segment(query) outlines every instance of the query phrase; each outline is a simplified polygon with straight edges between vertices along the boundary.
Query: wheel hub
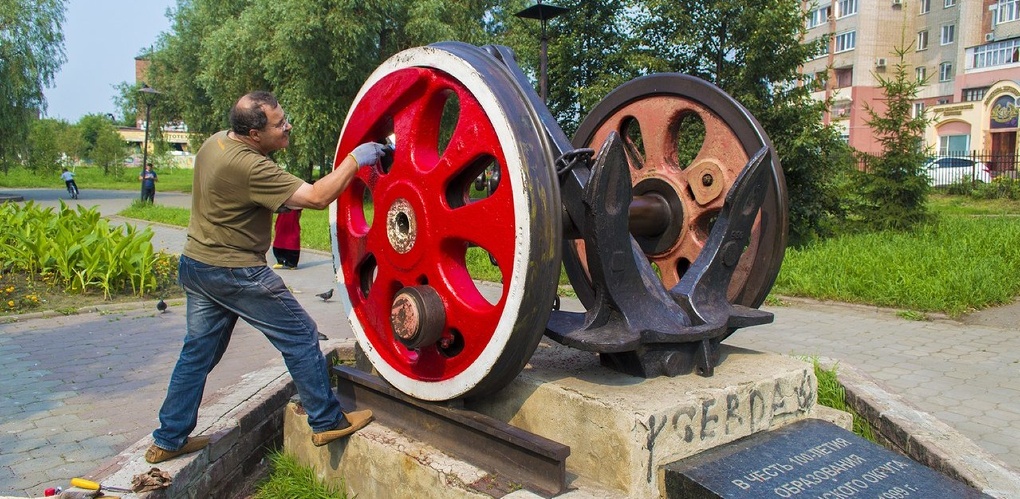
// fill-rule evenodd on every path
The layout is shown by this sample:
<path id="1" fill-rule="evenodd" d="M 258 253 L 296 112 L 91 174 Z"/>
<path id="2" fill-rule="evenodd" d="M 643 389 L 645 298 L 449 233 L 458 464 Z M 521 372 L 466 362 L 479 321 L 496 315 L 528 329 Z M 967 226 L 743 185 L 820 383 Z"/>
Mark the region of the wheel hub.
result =
<path id="1" fill-rule="evenodd" d="M 397 253 L 406 254 L 414 247 L 417 236 L 417 229 L 418 225 L 415 212 L 411 205 L 406 199 L 400 198 L 395 201 L 390 207 L 387 213 L 386 224 L 386 232 L 388 240 L 391 246 Z"/>

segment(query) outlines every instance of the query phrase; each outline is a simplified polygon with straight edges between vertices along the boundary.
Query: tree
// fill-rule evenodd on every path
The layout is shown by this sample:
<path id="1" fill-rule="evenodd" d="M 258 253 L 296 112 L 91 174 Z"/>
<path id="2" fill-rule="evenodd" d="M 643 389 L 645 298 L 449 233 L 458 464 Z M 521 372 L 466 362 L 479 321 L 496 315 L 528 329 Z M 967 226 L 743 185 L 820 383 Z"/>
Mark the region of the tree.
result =
<path id="1" fill-rule="evenodd" d="M 864 187 L 864 223 L 870 228 L 880 230 L 909 230 L 930 219 L 926 203 L 930 188 L 923 166 L 926 155 L 924 140 L 924 134 L 929 122 L 923 112 L 912 116 L 913 103 L 923 82 L 916 79 L 909 71 L 904 58 L 911 47 L 902 45 L 893 51 L 899 60 L 891 79 L 876 74 L 884 94 L 884 111 L 867 106 L 869 125 L 882 146 L 881 156 L 868 158 L 869 172 Z"/>
<path id="2" fill-rule="evenodd" d="M 61 148 L 60 139 L 63 135 L 63 130 L 70 126 L 65 122 L 53 119 L 40 119 L 33 121 L 29 135 L 27 161 L 28 168 L 40 174 L 47 174 L 57 171 L 61 156 Z"/>
<path id="3" fill-rule="evenodd" d="M 95 160 L 94 151 L 98 144 L 99 138 L 103 130 L 108 129 L 112 129 L 112 123 L 108 117 L 101 114 L 93 113 L 82 116 L 78 121 L 77 126 L 81 139 L 79 143 L 80 148 L 76 156 L 84 160 Z"/>
<path id="4" fill-rule="evenodd" d="M 66 59 L 64 54 L 62 26 L 65 10 L 65 0 L 8 0 L 0 3 L 0 131 L 0 163 L 4 172 L 8 172 L 8 162 L 24 151 L 31 126 L 31 120 L 45 109 L 44 87 L 52 86 L 54 75 Z"/>
<path id="5" fill-rule="evenodd" d="M 141 82 L 132 83 L 122 82 L 114 86 L 117 92 L 113 99 L 115 105 L 120 112 L 120 118 L 113 121 L 123 126 L 135 127 L 137 125 L 136 121 L 140 111 L 143 111 L 142 106 L 139 101 L 139 90 L 143 87 Z"/>
<path id="6" fill-rule="evenodd" d="M 123 169 L 121 167 L 125 158 L 128 156 L 125 142 L 109 121 L 107 126 L 100 128 L 97 134 L 95 147 L 92 151 L 92 158 L 95 163 L 102 166 L 105 174 L 109 175 L 112 173 L 116 175 L 120 175 Z"/>

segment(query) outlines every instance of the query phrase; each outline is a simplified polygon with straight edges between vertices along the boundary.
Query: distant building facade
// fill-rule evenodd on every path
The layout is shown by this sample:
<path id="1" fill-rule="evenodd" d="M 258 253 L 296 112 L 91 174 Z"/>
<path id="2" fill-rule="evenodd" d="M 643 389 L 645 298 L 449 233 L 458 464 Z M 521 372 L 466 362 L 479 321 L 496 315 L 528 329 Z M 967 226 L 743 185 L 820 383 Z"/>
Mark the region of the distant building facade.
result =
<path id="1" fill-rule="evenodd" d="M 849 144 L 860 151 L 877 154 L 882 149 L 867 124 L 869 107 L 880 113 L 884 112 L 883 92 L 878 77 L 891 78 L 899 61 L 894 49 L 898 47 L 910 47 L 903 62 L 918 80 L 925 80 L 914 104 L 914 113 L 925 112 L 934 119 L 925 136 L 927 145 L 939 155 L 966 154 L 976 150 L 1007 158 L 1017 156 L 1017 113 L 1020 97 L 1020 0 L 819 0 L 802 2 L 807 18 L 807 42 L 828 34 L 832 38 L 828 50 L 803 66 L 802 73 L 822 84 L 824 89 L 813 94 L 817 99 L 832 98 L 833 105 L 825 120 L 839 129 Z M 995 169 L 1016 169 L 1015 158 L 1012 164 L 999 164 Z"/>
<path id="2" fill-rule="evenodd" d="M 192 134 L 187 131 L 187 125 L 170 123 L 161 127 L 162 140 L 167 144 L 170 149 L 171 154 L 178 157 L 178 165 L 183 166 L 192 166 L 193 162 L 189 144 Z M 145 131 L 149 124 L 145 121 L 145 110 L 143 106 L 137 111 L 135 127 L 119 127 L 118 131 L 123 139 L 140 155 L 145 142 Z M 147 79 L 147 72 L 150 64 L 149 60 L 143 57 L 135 57 L 135 73 L 136 83 L 146 84 Z M 148 154 L 153 155 L 153 134 L 154 130 L 150 130 L 148 145 Z M 140 163 L 140 158 L 134 158 Z"/>

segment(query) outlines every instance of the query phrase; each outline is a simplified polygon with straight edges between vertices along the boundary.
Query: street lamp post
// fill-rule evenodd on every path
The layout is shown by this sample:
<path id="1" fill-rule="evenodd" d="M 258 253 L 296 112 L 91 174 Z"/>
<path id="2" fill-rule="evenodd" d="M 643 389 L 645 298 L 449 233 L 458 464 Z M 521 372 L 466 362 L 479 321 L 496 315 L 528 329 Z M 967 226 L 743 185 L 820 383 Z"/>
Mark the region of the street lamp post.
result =
<path id="1" fill-rule="evenodd" d="M 138 91 L 142 93 L 142 100 L 145 105 L 145 124 L 143 148 L 143 159 L 142 166 L 143 170 L 147 163 L 150 114 L 151 100 L 154 96 L 161 93 L 145 84 L 143 84 L 142 88 Z"/>
<path id="2" fill-rule="evenodd" d="M 541 26 L 540 71 L 539 84 L 540 94 L 544 104 L 547 98 L 547 41 L 546 28 L 547 20 L 554 18 L 569 11 L 567 8 L 544 4 L 539 0 L 536 5 L 527 8 L 515 14 L 516 17 L 534 19 L 539 19 Z"/>

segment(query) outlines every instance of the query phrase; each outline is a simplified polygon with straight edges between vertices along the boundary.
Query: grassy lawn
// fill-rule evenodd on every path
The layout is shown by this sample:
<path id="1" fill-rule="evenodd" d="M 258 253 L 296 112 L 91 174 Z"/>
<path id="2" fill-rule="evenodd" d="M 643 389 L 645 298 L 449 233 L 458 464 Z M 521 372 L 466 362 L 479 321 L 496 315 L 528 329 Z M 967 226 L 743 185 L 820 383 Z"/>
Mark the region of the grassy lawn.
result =
<path id="1" fill-rule="evenodd" d="M 937 221 L 912 234 L 880 233 L 841 236 L 801 249 L 788 249 L 782 269 L 773 290 L 774 294 L 883 306 L 923 312 L 939 312 L 957 316 L 975 310 L 1010 302 L 1020 294 L 1020 280 L 1015 272 L 1020 263 L 1020 203 L 1005 201 L 985 201 L 941 195 L 932 197 L 931 206 L 939 216 Z"/>
<path id="2" fill-rule="evenodd" d="M 108 175 L 102 167 L 78 166 L 73 169 L 76 183 L 82 191 L 94 189 L 117 190 L 140 190 L 140 182 L 137 178 L 142 169 L 131 167 L 113 168 Z M 0 173 L 0 188 L 64 188 L 64 184 L 60 177 L 60 170 L 48 173 L 38 173 L 22 168 L 13 168 L 6 174 Z M 193 170 L 181 168 L 164 169 L 155 170 L 158 175 L 157 191 L 168 191 L 191 192 Z"/>

